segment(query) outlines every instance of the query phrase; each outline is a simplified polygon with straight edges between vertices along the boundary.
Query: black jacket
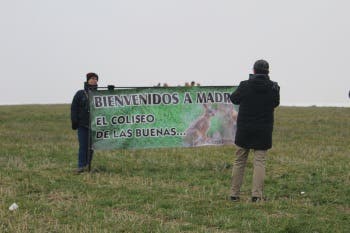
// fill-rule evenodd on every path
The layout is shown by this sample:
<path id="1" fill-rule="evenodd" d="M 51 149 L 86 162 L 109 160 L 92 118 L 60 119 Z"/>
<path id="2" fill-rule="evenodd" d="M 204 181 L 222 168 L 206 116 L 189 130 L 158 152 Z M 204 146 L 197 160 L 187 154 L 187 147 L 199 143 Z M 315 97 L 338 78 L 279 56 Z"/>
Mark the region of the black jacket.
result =
<path id="1" fill-rule="evenodd" d="M 237 121 L 237 130 L 235 140 L 235 144 L 243 148 L 249 149 L 266 150 L 272 148 L 272 135 L 274 119 L 274 108 L 278 106 L 280 101 L 278 84 L 269 80 L 269 76 L 262 74 L 251 75 L 250 80 L 242 81 L 236 90 L 230 97 L 230 99 L 234 104 L 239 105 L 239 109 Z"/>
<path id="2" fill-rule="evenodd" d="M 84 88 L 84 90 L 79 90 L 75 95 L 72 102 L 71 107 L 71 115 L 72 129 L 76 129 L 79 127 L 84 127 L 88 128 L 89 124 L 89 110 L 88 91 L 89 89 L 96 90 L 98 86 L 94 87 L 90 86 L 85 83 Z"/>

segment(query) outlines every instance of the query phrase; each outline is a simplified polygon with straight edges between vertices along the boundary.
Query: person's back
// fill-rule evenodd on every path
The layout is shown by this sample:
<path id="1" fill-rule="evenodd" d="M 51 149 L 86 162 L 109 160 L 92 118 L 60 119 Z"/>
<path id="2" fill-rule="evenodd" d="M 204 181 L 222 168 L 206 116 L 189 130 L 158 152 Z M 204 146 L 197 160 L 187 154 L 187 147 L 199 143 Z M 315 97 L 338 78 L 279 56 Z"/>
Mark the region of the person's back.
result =
<path id="1" fill-rule="evenodd" d="M 279 87 L 276 82 L 272 82 L 269 78 L 268 74 L 255 74 L 250 76 L 249 80 L 243 81 L 240 84 L 237 90 L 232 94 L 230 98 L 233 103 L 239 105 L 239 109 L 237 121 L 237 131 L 235 143 L 239 146 L 251 149 L 270 149 L 272 145 L 272 134 L 274 118 L 274 108 L 279 105 Z"/>
<path id="2" fill-rule="evenodd" d="M 272 124 L 273 120 L 272 118 L 274 107 L 274 98 L 271 83 L 272 82 L 268 80 L 268 76 L 259 74 L 255 76 L 247 81 L 246 83 L 247 92 L 240 104 L 240 110 L 241 114 L 240 123 L 249 126 L 249 123 L 253 122 L 258 126 L 263 126 L 267 124 Z"/>
<path id="3" fill-rule="evenodd" d="M 257 60 L 254 65 L 254 75 L 250 75 L 250 80 L 242 81 L 234 93 L 230 97 L 233 104 L 239 105 L 239 110 L 237 120 L 237 129 L 235 139 L 235 143 L 238 147 L 236 154 L 237 158 L 234 163 L 233 170 L 231 193 L 231 201 L 239 201 L 240 189 L 242 184 L 245 167 L 250 149 L 253 149 L 255 154 L 254 161 L 253 183 L 252 192 L 252 201 L 255 202 L 263 198 L 263 191 L 265 172 L 265 160 L 267 152 L 272 146 L 272 136 L 274 117 L 274 108 L 279 105 L 279 87 L 276 82 L 272 82 L 269 78 L 269 64 L 263 60 Z"/>

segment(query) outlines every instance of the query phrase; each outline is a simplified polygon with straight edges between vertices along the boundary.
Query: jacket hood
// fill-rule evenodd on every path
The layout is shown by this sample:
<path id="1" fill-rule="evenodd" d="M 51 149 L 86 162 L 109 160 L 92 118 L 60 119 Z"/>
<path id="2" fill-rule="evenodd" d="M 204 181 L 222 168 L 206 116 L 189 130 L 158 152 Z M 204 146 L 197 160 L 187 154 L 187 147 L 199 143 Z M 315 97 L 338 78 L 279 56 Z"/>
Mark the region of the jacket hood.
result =
<path id="1" fill-rule="evenodd" d="M 262 92 L 267 92 L 270 87 L 269 76 L 265 74 L 252 74 L 254 75 L 250 75 L 250 77 L 248 81 L 249 84 L 255 92 L 264 93 Z"/>

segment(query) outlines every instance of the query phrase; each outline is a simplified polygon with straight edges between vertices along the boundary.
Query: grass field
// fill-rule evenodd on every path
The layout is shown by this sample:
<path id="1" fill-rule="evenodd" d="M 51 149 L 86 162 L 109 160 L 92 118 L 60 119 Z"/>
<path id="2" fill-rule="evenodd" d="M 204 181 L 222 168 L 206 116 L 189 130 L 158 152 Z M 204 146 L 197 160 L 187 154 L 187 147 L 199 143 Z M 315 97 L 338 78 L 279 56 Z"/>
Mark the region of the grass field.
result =
<path id="1" fill-rule="evenodd" d="M 288 107 L 278 107 L 275 116 L 274 147 L 268 153 L 265 194 L 269 199 L 265 203 L 250 203 L 250 192 L 252 176 L 252 157 L 250 156 L 243 187 L 241 201 L 235 204 L 228 201 L 232 165 L 235 150 L 233 146 L 188 149 L 180 148 L 172 149 L 99 151 L 95 153 L 92 166 L 95 172 L 76 175 L 72 172 L 77 162 L 77 146 L 76 132 L 70 129 L 69 105 L 30 105 L 26 106 L 0 106 L 0 232 L 194 232 L 350 232 L 350 108 Z M 9 211 L 9 206 L 15 202 L 20 206 L 16 211 Z"/>

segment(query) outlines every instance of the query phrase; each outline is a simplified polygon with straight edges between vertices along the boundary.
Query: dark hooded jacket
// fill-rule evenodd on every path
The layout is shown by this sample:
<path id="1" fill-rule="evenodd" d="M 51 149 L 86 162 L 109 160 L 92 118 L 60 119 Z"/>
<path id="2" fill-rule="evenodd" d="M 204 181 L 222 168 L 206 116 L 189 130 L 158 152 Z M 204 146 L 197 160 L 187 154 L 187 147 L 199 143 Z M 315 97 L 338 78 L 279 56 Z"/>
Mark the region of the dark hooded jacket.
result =
<path id="1" fill-rule="evenodd" d="M 279 87 L 277 83 L 270 80 L 268 75 L 262 74 L 251 75 L 250 80 L 242 81 L 236 90 L 230 97 L 233 104 L 239 105 L 239 109 L 237 121 L 237 130 L 235 140 L 235 144 L 243 148 L 249 149 L 266 150 L 272 148 L 272 135 L 274 119 L 274 108 L 278 106 L 280 101 L 279 92 Z"/>
<path id="2" fill-rule="evenodd" d="M 89 124 L 89 107 L 88 94 L 88 90 L 96 90 L 98 86 L 91 86 L 86 84 L 85 82 L 84 89 L 85 90 L 81 90 L 77 91 L 73 99 L 71 106 L 71 117 L 72 129 L 76 129 L 79 127 L 84 127 L 88 128 Z"/>

